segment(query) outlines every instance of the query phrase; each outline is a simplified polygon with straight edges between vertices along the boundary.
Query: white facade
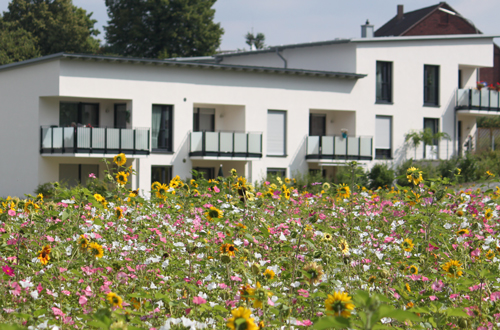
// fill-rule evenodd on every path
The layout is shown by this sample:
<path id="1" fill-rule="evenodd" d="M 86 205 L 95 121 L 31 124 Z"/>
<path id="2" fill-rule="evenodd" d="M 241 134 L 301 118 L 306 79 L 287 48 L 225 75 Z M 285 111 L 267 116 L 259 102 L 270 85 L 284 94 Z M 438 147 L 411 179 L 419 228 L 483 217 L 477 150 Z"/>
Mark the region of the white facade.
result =
<path id="1" fill-rule="evenodd" d="M 348 154 L 366 155 L 359 160 L 370 166 L 376 154 L 376 117 L 391 117 L 390 158 L 397 162 L 412 157 L 423 158 L 423 150 L 410 150 L 404 141 L 404 135 L 412 130 L 423 130 L 424 118 L 438 118 L 439 129 L 454 138 L 461 136 L 461 141 L 441 141 L 439 148 L 439 158 L 451 157 L 475 125 L 475 116 L 481 115 L 481 111 L 455 110 L 458 69 L 462 71 L 462 87 L 475 87 L 477 68 L 493 66 L 493 36 L 469 35 L 463 36 L 408 37 L 360 39 L 285 47 L 278 51 L 288 64 L 285 70 L 283 59 L 274 51 L 255 52 L 217 58 L 218 64 L 196 64 L 196 59 L 179 61 L 139 60 L 60 54 L 0 67 L 1 126 L 0 135 L 2 157 L 0 187 L 0 196 L 32 193 L 38 184 L 59 180 L 69 164 L 99 164 L 99 177 L 103 178 L 105 167 L 100 160 L 104 157 L 111 158 L 115 153 L 93 152 L 63 152 L 59 149 L 40 149 L 56 131 L 49 127 L 41 131 L 40 127 L 59 126 L 61 103 L 76 102 L 98 104 L 98 127 L 114 127 L 114 106 L 121 103 L 131 114 L 125 128 L 132 129 L 143 128 L 152 130 L 152 105 L 161 105 L 172 109 L 173 120 L 170 150 L 153 150 L 148 154 L 128 155 L 129 163 L 139 172 L 131 187 L 150 191 L 152 166 L 169 167 L 172 175 L 188 178 L 192 168 L 212 168 L 216 175 L 222 163 L 225 176 L 233 167 L 253 181 L 263 179 L 269 170 L 285 169 L 287 177 L 313 169 L 328 168 L 328 175 L 333 174 L 331 166 L 345 161 L 341 156 L 328 159 L 306 158 L 306 153 L 314 153 L 314 139 L 309 139 L 311 114 L 324 116 L 324 136 L 338 136 L 324 139 L 323 151 L 330 140 L 338 151 L 346 140 L 350 142 Z M 190 154 L 194 141 L 193 111 L 198 108 L 215 109 L 213 131 L 222 132 L 220 146 L 230 144 L 230 138 L 239 139 L 249 134 L 249 145 L 257 143 L 261 132 L 262 154 L 208 155 Z M 268 156 L 268 134 L 280 128 L 268 127 L 268 111 L 285 111 L 284 156 Z M 392 103 L 376 103 L 376 61 L 392 62 Z M 424 92 L 424 65 L 439 67 L 438 104 L 434 106 L 423 106 Z M 73 128 L 66 127 L 62 135 L 73 134 Z M 456 127 L 460 119 L 463 132 L 457 134 Z M 341 138 L 342 129 L 347 130 L 347 138 Z M 207 132 L 206 141 L 215 135 Z M 240 132 L 233 136 L 226 132 Z"/>

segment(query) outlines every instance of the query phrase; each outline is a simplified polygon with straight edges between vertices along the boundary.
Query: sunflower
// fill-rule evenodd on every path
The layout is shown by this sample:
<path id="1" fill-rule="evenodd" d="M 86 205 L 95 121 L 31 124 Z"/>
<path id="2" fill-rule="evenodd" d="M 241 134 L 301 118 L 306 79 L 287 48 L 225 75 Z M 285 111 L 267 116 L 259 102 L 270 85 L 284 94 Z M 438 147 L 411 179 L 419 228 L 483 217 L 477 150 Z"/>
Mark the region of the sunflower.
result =
<path id="1" fill-rule="evenodd" d="M 324 233 L 323 238 L 325 241 L 331 241 L 332 239 L 332 235 L 328 233 Z"/>
<path id="2" fill-rule="evenodd" d="M 118 219 L 122 218 L 123 216 L 123 211 L 120 207 L 116 207 L 115 210 L 115 214 Z"/>
<path id="3" fill-rule="evenodd" d="M 131 297 L 131 302 L 134 308 L 134 309 L 139 310 L 141 306 L 141 304 L 139 300 L 137 300 L 134 296 L 132 299 Z"/>
<path id="4" fill-rule="evenodd" d="M 79 239 L 78 240 L 78 244 L 80 248 L 80 249 L 84 250 L 88 248 L 89 242 L 87 238 L 83 235 L 80 235 Z"/>
<path id="5" fill-rule="evenodd" d="M 370 285 L 371 284 L 375 283 L 376 279 L 376 276 L 373 275 L 369 277 L 367 281 Z"/>
<path id="6" fill-rule="evenodd" d="M 408 292 L 411 292 L 411 288 L 409 284 L 407 283 L 406 282 L 405 286 Z"/>
<path id="7" fill-rule="evenodd" d="M 268 297 L 272 296 L 272 293 L 261 287 L 261 285 L 258 281 L 256 284 L 256 288 L 251 288 L 251 286 L 248 290 L 249 295 L 252 296 L 253 303 L 253 307 L 256 308 L 263 308 L 263 303 L 265 300 L 266 302 Z"/>
<path id="8" fill-rule="evenodd" d="M 469 234 L 469 230 L 467 229 L 461 229 L 455 233 L 460 236 L 463 235 Z"/>
<path id="9" fill-rule="evenodd" d="M 450 260 L 450 261 L 443 265 L 442 268 L 445 272 L 447 272 L 449 277 L 457 278 L 461 276 L 462 276 L 463 272 L 462 271 L 463 268 L 461 268 L 462 264 L 459 261 L 455 260 Z"/>
<path id="10" fill-rule="evenodd" d="M 418 267 L 414 265 L 413 265 L 409 267 L 409 272 L 413 275 L 417 275 L 418 273 Z"/>
<path id="11" fill-rule="evenodd" d="M 113 307 L 118 307 L 123 308 L 122 303 L 123 302 L 122 298 L 115 293 L 111 292 L 109 292 L 106 299 L 107 299 L 109 303 L 113 305 Z"/>
<path id="12" fill-rule="evenodd" d="M 264 328 L 265 326 L 264 321 L 260 320 L 262 321 L 259 321 L 258 326 L 259 330 Z"/>
<path id="13" fill-rule="evenodd" d="M 401 245 L 405 252 L 411 252 L 413 249 L 414 245 L 412 241 L 412 239 L 406 238 Z"/>
<path id="14" fill-rule="evenodd" d="M 324 273 L 323 272 L 323 268 L 315 262 L 308 262 L 303 268 L 304 271 L 308 273 L 311 276 L 308 280 L 310 284 L 311 285 L 320 282 L 321 279 Z"/>
<path id="15" fill-rule="evenodd" d="M 49 261 L 50 259 L 50 255 L 51 249 L 50 245 L 45 245 L 42 249 L 42 250 L 38 252 L 38 258 L 42 264 L 42 265 L 46 265 Z"/>
<path id="16" fill-rule="evenodd" d="M 232 176 L 234 178 L 238 177 L 237 176 L 237 170 L 233 168 L 230 170 L 231 177 Z"/>
<path id="17" fill-rule="evenodd" d="M 199 187 L 198 186 L 198 184 L 197 184 L 195 179 L 191 179 L 190 181 L 190 185 L 195 188 Z"/>
<path id="18" fill-rule="evenodd" d="M 488 207 L 485 211 L 484 217 L 487 219 L 491 219 L 493 215 L 493 211 L 489 208 Z"/>
<path id="19" fill-rule="evenodd" d="M 485 258 L 489 260 L 493 259 L 493 258 L 495 255 L 495 253 L 491 250 L 490 250 L 485 254 Z"/>
<path id="20" fill-rule="evenodd" d="M 275 273 L 274 271 L 270 269 L 266 269 L 262 275 L 265 277 L 269 280 L 273 279 L 275 277 Z"/>
<path id="21" fill-rule="evenodd" d="M 346 184 L 342 184 L 338 187 L 337 192 L 338 196 L 345 199 L 349 198 L 351 194 L 350 189 Z"/>
<path id="22" fill-rule="evenodd" d="M 343 254 L 345 255 L 349 253 L 349 246 L 346 240 L 345 239 L 341 239 L 338 245 L 342 253 Z"/>
<path id="23" fill-rule="evenodd" d="M 118 172 L 116 176 L 116 179 L 119 184 L 125 185 L 128 181 L 128 174 L 122 171 L 120 172 Z"/>
<path id="24" fill-rule="evenodd" d="M 251 300 L 252 298 L 248 297 L 251 296 L 253 291 L 252 290 L 251 286 L 248 284 L 245 285 L 242 285 L 239 291 L 239 294 L 242 300 L 247 301 Z"/>
<path id="25" fill-rule="evenodd" d="M 407 169 L 407 178 L 409 183 L 413 183 L 416 187 L 421 181 L 423 181 L 422 175 L 422 171 L 414 167 L 409 167 L 411 168 Z"/>
<path id="26" fill-rule="evenodd" d="M 459 216 L 460 217 L 464 215 L 464 212 L 462 210 L 458 210 L 456 213 L 458 217 Z"/>
<path id="27" fill-rule="evenodd" d="M 152 183 L 151 188 L 153 190 L 158 190 L 161 186 L 162 184 L 157 181 L 156 181 Z"/>
<path id="28" fill-rule="evenodd" d="M 341 316 L 345 318 L 350 317 L 352 311 L 355 307 L 351 300 L 352 298 L 345 292 L 336 292 L 332 295 L 329 294 L 327 299 L 325 301 L 325 307 L 327 311 L 327 314 L 332 314 L 332 312 L 334 316 Z"/>
<path id="29" fill-rule="evenodd" d="M 88 250 L 91 255 L 97 258 L 102 258 L 103 256 L 103 250 L 102 246 L 97 243 L 93 242 L 89 244 Z"/>
<path id="30" fill-rule="evenodd" d="M 169 188 L 166 184 L 159 184 L 159 186 L 156 190 L 156 196 L 157 198 L 166 199 Z"/>
<path id="31" fill-rule="evenodd" d="M 101 195 L 97 193 L 95 195 L 94 193 L 94 198 L 95 198 L 97 202 L 101 202 L 101 203 L 106 201 L 104 197 Z"/>
<path id="32" fill-rule="evenodd" d="M 239 251 L 238 250 L 235 246 L 231 244 L 225 243 L 220 246 L 220 249 L 221 253 L 226 254 L 227 254 L 230 256 L 235 256 L 235 252 Z"/>
<path id="33" fill-rule="evenodd" d="M 208 220 L 211 221 L 215 218 L 222 218 L 223 214 L 223 211 L 220 210 L 213 206 L 209 208 L 209 209 L 205 214 Z"/>
<path id="34" fill-rule="evenodd" d="M 33 201 L 29 201 L 25 203 L 24 211 L 27 213 L 29 213 L 31 210 L 38 211 L 39 207 L 40 208 L 37 204 L 33 203 Z"/>
<path id="35" fill-rule="evenodd" d="M 233 330 L 259 330 L 259 327 L 254 323 L 254 319 L 250 318 L 251 310 L 244 307 L 240 307 L 231 311 L 232 316 L 227 322 L 227 327 Z"/>
<path id="36" fill-rule="evenodd" d="M 288 201 L 290 198 L 290 190 L 288 189 L 287 188 L 284 192 L 284 196 Z"/>
<path id="37" fill-rule="evenodd" d="M 139 189 L 135 189 L 137 190 L 133 190 L 129 193 L 129 197 L 132 198 L 137 197 L 139 192 Z"/>
<path id="38" fill-rule="evenodd" d="M 495 174 L 492 173 L 488 170 L 486 173 L 487 175 L 491 177 L 495 177 Z"/>
<path id="39" fill-rule="evenodd" d="M 114 155 L 113 161 L 119 166 L 123 166 L 126 162 L 126 157 L 124 153 L 121 153 L 115 156 Z"/>

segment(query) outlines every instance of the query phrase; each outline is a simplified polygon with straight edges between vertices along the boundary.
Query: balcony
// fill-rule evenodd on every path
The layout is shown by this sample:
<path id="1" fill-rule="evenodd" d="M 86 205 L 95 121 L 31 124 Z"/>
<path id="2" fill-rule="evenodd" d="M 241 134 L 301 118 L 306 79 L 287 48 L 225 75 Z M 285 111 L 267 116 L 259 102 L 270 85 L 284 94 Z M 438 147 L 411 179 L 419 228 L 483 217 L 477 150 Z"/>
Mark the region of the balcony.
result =
<path id="1" fill-rule="evenodd" d="M 306 144 L 306 159 L 311 160 L 373 160 L 372 151 L 372 137 L 347 137 L 343 138 L 342 136 L 308 136 Z"/>
<path id="2" fill-rule="evenodd" d="M 123 153 L 131 155 L 148 155 L 150 152 L 150 139 L 149 128 L 138 128 L 134 129 L 116 128 L 73 127 L 42 126 L 40 130 L 40 154 L 77 154 L 82 153 L 103 155 L 104 154 L 112 154 Z"/>
<path id="3" fill-rule="evenodd" d="M 500 100 L 499 93 L 495 90 L 490 90 L 485 87 L 480 90 L 474 89 L 457 89 L 457 101 L 456 110 L 483 110 L 495 112 L 500 112 Z"/>
<path id="4" fill-rule="evenodd" d="M 249 133 L 227 132 L 190 132 L 190 151 L 189 155 L 193 158 L 204 157 L 237 158 L 262 158 L 262 133 Z"/>

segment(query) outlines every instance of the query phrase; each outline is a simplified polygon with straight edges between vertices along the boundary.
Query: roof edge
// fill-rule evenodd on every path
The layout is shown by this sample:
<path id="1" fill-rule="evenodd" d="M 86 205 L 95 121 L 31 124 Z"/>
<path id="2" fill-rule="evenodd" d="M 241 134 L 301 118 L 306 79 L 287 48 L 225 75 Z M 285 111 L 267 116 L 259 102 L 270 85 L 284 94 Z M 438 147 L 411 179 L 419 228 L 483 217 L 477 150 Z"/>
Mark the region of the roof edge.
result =
<path id="1" fill-rule="evenodd" d="M 496 35 L 476 34 L 455 34 L 453 35 L 434 35 L 412 36 L 395 36 L 385 37 L 385 36 L 369 38 L 359 38 L 353 39 L 350 41 L 354 43 L 369 42 L 397 41 L 421 41 L 430 40 L 463 39 L 488 39 L 499 38 L 500 34 Z"/>

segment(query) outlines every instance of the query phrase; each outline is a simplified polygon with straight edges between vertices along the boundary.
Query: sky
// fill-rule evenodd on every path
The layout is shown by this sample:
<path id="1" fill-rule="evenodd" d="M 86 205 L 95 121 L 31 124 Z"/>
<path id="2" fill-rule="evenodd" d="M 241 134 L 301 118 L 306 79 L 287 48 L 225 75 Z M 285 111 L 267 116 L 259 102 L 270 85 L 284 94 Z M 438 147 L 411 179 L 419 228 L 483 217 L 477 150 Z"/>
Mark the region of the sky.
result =
<path id="1" fill-rule="evenodd" d="M 216 11 L 214 21 L 220 23 L 225 30 L 219 50 L 232 50 L 248 48 L 245 42 L 245 35 L 249 32 L 262 33 L 266 36 L 265 45 L 272 46 L 285 44 L 331 40 L 337 38 L 355 38 L 360 37 L 361 26 L 368 19 L 375 27 L 375 31 L 396 14 L 398 4 L 403 4 L 405 12 L 437 4 L 440 0 L 218 0 L 213 7 Z M 500 24 L 498 24 L 498 16 L 500 12 L 500 0 L 447 0 L 448 4 L 463 16 L 473 22 L 479 30 L 486 34 L 500 35 Z M 107 25 L 108 16 L 104 0 L 72 0 L 75 5 L 93 13 L 92 18 L 97 20 L 95 27 L 102 32 L 98 37 L 104 44 L 105 36 L 103 26 Z M 0 12 L 6 11 L 10 0 L 0 0 Z M 498 45 L 500 39 L 496 39 Z"/>

